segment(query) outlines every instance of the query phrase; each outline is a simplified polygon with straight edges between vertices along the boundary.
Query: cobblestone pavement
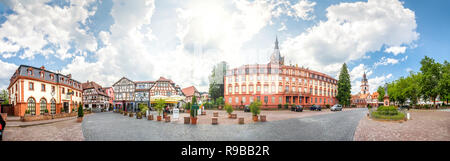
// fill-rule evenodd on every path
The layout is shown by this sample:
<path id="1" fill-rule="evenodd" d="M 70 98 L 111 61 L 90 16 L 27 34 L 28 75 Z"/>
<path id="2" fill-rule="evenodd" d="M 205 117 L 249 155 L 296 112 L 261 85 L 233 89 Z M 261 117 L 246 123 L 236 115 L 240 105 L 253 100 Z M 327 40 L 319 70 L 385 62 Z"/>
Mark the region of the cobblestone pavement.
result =
<path id="1" fill-rule="evenodd" d="M 71 119 L 63 121 L 53 123 L 49 124 L 32 126 L 26 127 L 5 127 L 3 139 L 5 141 L 83 141 L 84 139 L 82 131 L 81 124 L 76 122 L 76 118 L 71 118 Z"/>
<path id="2" fill-rule="evenodd" d="M 266 120 L 268 121 L 287 120 L 285 119 L 299 118 L 317 115 L 327 114 L 334 113 L 328 109 L 325 109 L 321 111 L 313 111 L 305 110 L 302 112 L 295 112 L 288 110 L 261 111 L 260 115 L 266 115 Z M 197 124 L 211 124 L 212 122 L 213 112 L 218 112 L 219 114 L 218 120 L 219 124 L 237 124 L 239 119 L 228 119 L 228 113 L 224 110 L 206 110 L 206 115 L 198 115 Z M 252 119 L 252 112 L 244 112 L 241 110 L 236 110 L 232 113 L 237 114 L 237 118 L 243 117 L 245 124 L 252 123 L 256 123 Z M 184 124 L 184 117 L 189 117 L 189 113 L 180 113 L 179 119 L 171 119 L 172 122 L 180 124 Z M 345 111 L 355 110 L 357 108 L 342 109 Z M 158 113 L 151 112 L 155 115 Z"/>
<path id="3" fill-rule="evenodd" d="M 327 140 L 331 141 L 338 140 L 353 140 L 354 133 L 360 119 L 367 113 L 367 109 L 357 109 L 352 110 L 313 116 L 266 122 L 260 122 L 241 125 L 237 124 L 215 125 L 206 124 L 192 125 L 186 125 L 173 122 L 169 123 L 126 117 L 117 113 L 99 113 L 86 117 L 82 124 L 83 134 L 86 140 L 91 141 L 100 141 L 104 140 L 121 141 L 138 141 L 142 140 L 163 141 L 236 141 L 244 140 L 245 141 L 284 141 L 307 140 Z"/>
<path id="4" fill-rule="evenodd" d="M 355 133 L 354 140 L 359 141 L 450 141 L 450 112 L 423 110 L 418 110 L 416 111 L 410 111 L 411 119 L 405 122 L 400 123 L 396 122 L 378 121 L 372 120 L 367 117 L 365 117 L 361 120 Z"/>

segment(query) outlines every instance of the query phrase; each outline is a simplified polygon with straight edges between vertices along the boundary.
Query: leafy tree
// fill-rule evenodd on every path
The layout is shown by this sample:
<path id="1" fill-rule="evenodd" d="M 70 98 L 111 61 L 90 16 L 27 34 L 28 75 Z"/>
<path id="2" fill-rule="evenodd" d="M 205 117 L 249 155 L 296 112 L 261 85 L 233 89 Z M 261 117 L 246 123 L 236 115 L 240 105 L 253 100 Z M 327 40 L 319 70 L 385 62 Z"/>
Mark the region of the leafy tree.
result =
<path id="1" fill-rule="evenodd" d="M 341 69 L 339 77 L 338 86 L 338 91 L 337 98 L 339 101 L 339 103 L 345 106 L 349 106 L 350 105 L 351 93 L 351 89 L 350 74 L 349 76 L 347 65 L 344 63 Z"/>
<path id="2" fill-rule="evenodd" d="M 224 105 L 224 102 L 223 97 L 220 97 L 216 99 L 217 106 L 218 105 Z"/>
<path id="3" fill-rule="evenodd" d="M 155 108 L 157 111 L 159 116 L 160 116 L 162 112 L 164 107 L 165 107 L 165 103 L 166 103 L 164 99 L 158 99 L 156 102 Z"/>
<path id="4" fill-rule="evenodd" d="M 0 96 L 4 101 L 2 104 L 7 105 L 5 104 L 9 104 L 9 102 L 8 91 L 6 90 L 2 90 L 2 94 Z"/>
<path id="5" fill-rule="evenodd" d="M 405 78 L 407 83 L 406 87 L 402 89 L 405 92 L 401 92 L 405 95 L 405 97 L 411 101 L 410 104 L 411 105 L 416 105 L 420 96 L 420 87 L 419 80 L 420 82 L 421 73 L 419 73 L 415 74 L 411 72 L 409 76 Z"/>
<path id="6" fill-rule="evenodd" d="M 256 116 L 260 114 L 260 112 L 261 108 L 260 108 L 262 103 L 259 101 L 254 101 L 256 102 L 252 102 L 249 107 L 250 109 L 250 110 L 254 116 Z"/>
<path id="7" fill-rule="evenodd" d="M 138 105 L 139 108 L 141 113 L 144 113 L 149 109 L 147 104 L 143 103 L 142 103 Z"/>
<path id="8" fill-rule="evenodd" d="M 421 65 L 420 71 L 422 72 L 422 76 L 420 80 L 421 89 L 420 93 L 422 93 L 425 100 L 432 99 L 433 101 L 433 105 L 435 105 L 435 103 L 436 99 L 440 92 L 439 86 L 438 86 L 440 81 L 441 75 L 440 68 L 441 70 L 441 64 L 435 62 L 435 60 L 426 56 L 424 56 L 426 57 L 420 61 Z"/>
<path id="9" fill-rule="evenodd" d="M 445 61 L 443 65 L 441 67 L 441 76 L 442 76 L 438 84 L 438 86 L 440 98 L 443 102 L 445 100 L 448 104 L 448 100 L 450 97 L 450 63 L 447 61 Z"/>
<path id="10" fill-rule="evenodd" d="M 378 99 L 379 102 L 383 102 L 385 93 L 384 88 L 385 87 L 379 86 L 377 90 L 378 94 L 379 94 L 377 99 Z"/>

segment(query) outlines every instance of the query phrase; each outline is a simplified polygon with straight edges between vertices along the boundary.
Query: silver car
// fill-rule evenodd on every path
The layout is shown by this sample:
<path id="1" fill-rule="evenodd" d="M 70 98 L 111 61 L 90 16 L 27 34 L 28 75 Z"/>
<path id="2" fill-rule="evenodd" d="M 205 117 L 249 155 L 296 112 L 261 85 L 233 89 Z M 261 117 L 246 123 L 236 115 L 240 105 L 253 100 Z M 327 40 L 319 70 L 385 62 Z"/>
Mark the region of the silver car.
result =
<path id="1" fill-rule="evenodd" d="M 343 105 L 337 104 L 333 106 L 329 109 L 332 111 L 342 111 L 343 107 L 341 106 Z"/>

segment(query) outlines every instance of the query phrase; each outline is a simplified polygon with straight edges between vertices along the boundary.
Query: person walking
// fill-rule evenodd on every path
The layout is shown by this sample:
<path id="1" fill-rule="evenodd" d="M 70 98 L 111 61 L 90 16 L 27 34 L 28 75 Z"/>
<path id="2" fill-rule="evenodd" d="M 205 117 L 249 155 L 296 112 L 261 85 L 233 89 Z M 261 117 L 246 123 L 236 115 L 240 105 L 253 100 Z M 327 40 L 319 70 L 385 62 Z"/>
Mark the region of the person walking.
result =
<path id="1" fill-rule="evenodd" d="M 0 115 L 0 141 L 2 141 L 3 132 L 5 128 L 6 124 L 6 123 L 1 114 Z"/>

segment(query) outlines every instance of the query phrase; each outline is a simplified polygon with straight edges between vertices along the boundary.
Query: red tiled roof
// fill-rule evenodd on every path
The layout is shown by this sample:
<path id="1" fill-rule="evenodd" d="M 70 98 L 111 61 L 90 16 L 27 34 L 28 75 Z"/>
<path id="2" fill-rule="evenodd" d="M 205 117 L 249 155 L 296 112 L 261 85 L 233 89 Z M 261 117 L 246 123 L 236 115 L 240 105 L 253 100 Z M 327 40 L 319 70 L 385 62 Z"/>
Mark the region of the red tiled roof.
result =
<path id="1" fill-rule="evenodd" d="M 97 92 L 98 94 L 107 96 L 107 95 L 103 90 L 102 86 L 94 82 L 90 81 L 89 83 L 89 81 L 85 83 L 82 83 L 82 88 L 83 90 L 88 89 L 94 88 Z"/>
<path id="2" fill-rule="evenodd" d="M 183 92 L 185 96 L 193 96 L 195 92 L 198 92 L 196 88 L 193 86 L 192 86 L 182 89 L 182 93 Z"/>

